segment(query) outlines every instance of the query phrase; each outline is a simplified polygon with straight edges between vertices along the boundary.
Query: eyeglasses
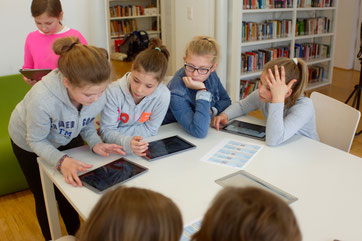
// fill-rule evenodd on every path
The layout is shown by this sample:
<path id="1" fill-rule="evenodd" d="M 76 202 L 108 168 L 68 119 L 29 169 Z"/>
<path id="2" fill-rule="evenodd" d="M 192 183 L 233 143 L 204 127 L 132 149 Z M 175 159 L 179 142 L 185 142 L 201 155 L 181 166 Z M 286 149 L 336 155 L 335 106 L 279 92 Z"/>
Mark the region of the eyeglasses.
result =
<path id="1" fill-rule="evenodd" d="M 187 71 L 193 73 L 196 69 L 198 73 L 202 75 L 206 75 L 213 67 L 213 65 L 212 65 L 208 68 L 201 67 L 197 68 L 195 66 L 185 63 L 184 66 Z"/>

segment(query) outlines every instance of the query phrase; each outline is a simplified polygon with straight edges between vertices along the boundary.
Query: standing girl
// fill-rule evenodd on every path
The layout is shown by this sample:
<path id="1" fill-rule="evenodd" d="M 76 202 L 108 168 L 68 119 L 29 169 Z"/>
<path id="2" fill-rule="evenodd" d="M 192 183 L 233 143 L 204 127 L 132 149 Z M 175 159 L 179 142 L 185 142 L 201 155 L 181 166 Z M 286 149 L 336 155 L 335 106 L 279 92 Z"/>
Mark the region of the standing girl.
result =
<path id="1" fill-rule="evenodd" d="M 211 119 L 231 104 L 231 101 L 220 80 L 215 71 L 218 65 L 219 57 L 219 46 L 216 41 L 212 38 L 204 36 L 195 36 L 187 46 L 184 58 L 184 67 L 178 70 L 168 85 L 171 92 L 171 101 L 170 106 L 163 124 L 166 124 L 177 121 L 190 135 L 200 138 L 204 138 L 207 134 Z"/>
<path id="2" fill-rule="evenodd" d="M 139 156 L 143 156 L 148 147 L 148 143 L 140 140 L 146 137 L 156 135 L 167 111 L 170 100 L 170 93 L 166 86 L 162 83 L 167 69 L 169 53 L 165 46 L 162 43 L 160 39 L 155 38 L 150 41 L 148 48 L 137 55 L 133 63 L 131 72 L 127 73 L 120 79 L 109 86 L 106 92 L 107 102 L 105 107 L 101 115 L 101 131 L 102 137 L 105 142 L 118 144 L 123 146 L 126 152 L 132 152 Z"/>
<path id="3" fill-rule="evenodd" d="M 238 188 L 236 187 L 226 187 L 215 197 L 210 208 L 207 211 L 203 219 L 200 230 L 192 237 L 191 241 L 214 241 L 218 240 L 239 241 L 302 241 L 302 236 L 293 212 L 284 201 L 272 194 L 264 190 L 253 187 Z"/>
<path id="4" fill-rule="evenodd" d="M 97 114 L 103 109 L 105 102 L 105 97 L 103 93 L 109 83 L 110 67 L 106 50 L 90 46 L 82 45 L 76 37 L 67 37 L 56 40 L 53 47 L 55 53 L 60 55 L 58 64 L 59 68 L 52 71 L 38 84 L 33 87 L 16 107 L 11 116 L 9 124 L 9 132 L 14 153 L 20 165 L 35 199 L 37 217 L 45 239 L 51 240 L 44 201 L 37 159 L 38 155 L 63 174 L 66 182 L 75 186 L 83 186 L 77 174 L 78 171 L 84 171 L 92 166 L 67 156 L 62 150 L 78 146 L 83 144 L 76 141 L 79 134 L 86 141 L 92 151 L 103 156 L 107 156 L 111 153 L 125 154 L 120 146 L 103 143 L 97 134 L 93 121 Z M 59 208 L 69 234 L 74 234 L 79 226 L 78 214 L 66 200 L 56 187 L 55 189 Z"/>
<path id="5" fill-rule="evenodd" d="M 266 120 L 266 144 L 272 146 L 279 145 L 295 135 L 302 135 L 319 141 L 316 126 L 314 108 L 311 100 L 303 95 L 308 82 L 308 68 L 305 62 L 299 58 L 295 58 L 291 59 L 282 57 L 268 62 L 263 69 L 259 84 L 259 89 L 255 91 L 245 98 L 227 108 L 223 113 L 213 119 L 212 124 L 218 131 L 220 124 L 224 125 L 227 121 L 239 116 L 247 114 L 257 109 L 261 110 Z"/>
<path id="6" fill-rule="evenodd" d="M 28 34 L 25 44 L 24 64 L 22 69 L 56 69 L 59 56 L 53 52 L 52 47 L 53 43 L 56 39 L 68 36 L 74 36 L 79 38 L 82 44 L 88 44 L 80 32 L 62 25 L 63 13 L 60 0 L 33 0 L 31 6 L 31 12 L 36 24 L 38 30 Z M 35 85 L 36 81 L 27 78 L 23 75 L 24 81 L 31 85 Z"/>

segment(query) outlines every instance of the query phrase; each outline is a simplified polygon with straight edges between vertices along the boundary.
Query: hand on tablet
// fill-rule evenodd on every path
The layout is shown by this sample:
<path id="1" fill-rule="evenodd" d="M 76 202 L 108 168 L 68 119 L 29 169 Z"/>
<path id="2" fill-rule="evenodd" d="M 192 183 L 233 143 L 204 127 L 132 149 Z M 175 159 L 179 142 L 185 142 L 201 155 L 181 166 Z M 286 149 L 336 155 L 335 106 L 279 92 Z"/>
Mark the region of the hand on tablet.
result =
<path id="1" fill-rule="evenodd" d="M 212 117 L 211 123 L 212 127 L 216 128 L 218 131 L 220 128 L 220 126 L 226 125 L 226 124 L 228 120 L 228 116 L 226 114 L 222 113 L 221 114 L 213 118 Z"/>
<path id="2" fill-rule="evenodd" d="M 29 79 L 23 75 L 23 78 L 26 83 L 32 86 L 36 84 L 38 82 L 35 80 Z"/>
<path id="3" fill-rule="evenodd" d="M 144 156 L 147 154 L 145 153 L 148 148 L 148 142 L 141 141 L 143 138 L 139 136 L 134 136 L 131 141 L 130 145 L 132 150 L 136 155 L 140 156 Z"/>
<path id="4" fill-rule="evenodd" d="M 98 143 L 93 147 L 93 151 L 98 154 L 104 156 L 108 157 L 110 153 L 111 154 L 112 153 L 120 155 L 126 155 L 126 153 L 124 151 L 122 146 L 115 144 L 102 143 Z"/>
<path id="5" fill-rule="evenodd" d="M 70 157 L 66 157 L 63 162 L 60 170 L 64 177 L 66 182 L 69 184 L 73 185 L 74 187 L 78 186 L 82 186 L 82 182 L 80 180 L 78 176 L 78 171 L 82 171 L 82 172 L 86 171 L 86 168 L 90 168 L 93 166 L 74 159 Z"/>

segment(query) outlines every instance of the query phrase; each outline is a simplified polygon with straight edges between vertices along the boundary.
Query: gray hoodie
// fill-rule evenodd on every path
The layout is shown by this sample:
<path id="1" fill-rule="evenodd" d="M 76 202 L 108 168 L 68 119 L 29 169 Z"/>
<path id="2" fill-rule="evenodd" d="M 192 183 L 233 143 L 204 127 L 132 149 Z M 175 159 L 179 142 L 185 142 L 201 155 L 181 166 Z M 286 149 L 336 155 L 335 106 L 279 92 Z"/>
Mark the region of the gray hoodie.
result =
<path id="1" fill-rule="evenodd" d="M 104 94 L 95 102 L 88 106 L 83 106 L 80 111 L 72 104 L 69 98 L 67 90 L 63 83 L 63 77 L 59 70 L 55 69 L 30 89 L 21 102 L 17 104 L 10 118 L 8 129 L 10 136 L 14 143 L 24 150 L 35 153 L 53 165 L 65 154 L 57 149 L 60 146 L 66 145 L 74 138 L 81 134 L 82 138 L 87 142 L 91 149 L 98 143 L 102 142 L 96 131 L 93 121 L 96 116 L 103 108 L 105 104 L 105 96 Z"/>
<path id="2" fill-rule="evenodd" d="M 156 135 L 167 111 L 170 101 L 170 93 L 167 87 L 162 83 L 149 95 L 143 98 L 141 102 L 136 105 L 132 96 L 129 90 L 129 79 L 131 74 L 127 73 L 120 79 L 113 83 L 107 88 L 106 93 L 107 102 L 101 114 L 101 134 L 104 141 L 108 143 L 114 143 L 123 146 L 123 149 L 128 153 L 133 153 L 130 147 L 130 143 L 133 136 L 138 136 L 147 137 Z"/>

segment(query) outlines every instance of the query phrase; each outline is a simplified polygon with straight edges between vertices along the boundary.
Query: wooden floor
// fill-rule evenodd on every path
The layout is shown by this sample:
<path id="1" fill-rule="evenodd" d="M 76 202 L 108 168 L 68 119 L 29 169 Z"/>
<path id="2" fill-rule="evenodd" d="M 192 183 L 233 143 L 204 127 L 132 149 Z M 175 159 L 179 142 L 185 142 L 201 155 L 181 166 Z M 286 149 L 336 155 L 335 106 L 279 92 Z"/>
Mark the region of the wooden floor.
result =
<path id="1" fill-rule="evenodd" d="M 13 194 L 0 197 L 0 240 L 5 241 L 36 241 L 43 240 L 42 236 L 35 214 L 34 201 L 30 191 L 26 190 L 27 191 L 18 192 Z M 344 102 L 353 89 L 353 88 L 359 81 L 359 72 L 355 71 L 349 71 L 334 68 L 333 84 L 316 90 L 314 90 L 325 94 Z M 131 63 L 122 64 L 112 62 L 114 69 L 122 68 L 123 69 L 119 72 L 112 73 L 112 79 L 114 80 L 120 77 L 131 68 Z M 356 137 L 351 148 L 351 153 L 360 157 L 362 157 L 362 134 Z M 254 116 L 260 116 L 260 113 L 254 113 Z M 362 129 L 361 121 L 358 130 Z M 64 228 L 62 226 L 63 233 L 65 233 Z"/>

